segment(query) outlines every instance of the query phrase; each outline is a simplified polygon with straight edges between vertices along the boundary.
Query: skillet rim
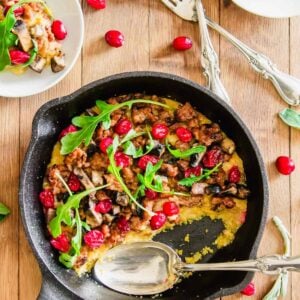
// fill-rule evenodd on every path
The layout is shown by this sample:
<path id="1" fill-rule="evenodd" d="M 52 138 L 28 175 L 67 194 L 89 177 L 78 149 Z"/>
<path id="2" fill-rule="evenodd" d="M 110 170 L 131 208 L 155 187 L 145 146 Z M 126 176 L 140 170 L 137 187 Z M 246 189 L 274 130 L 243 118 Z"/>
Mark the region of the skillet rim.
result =
<path id="1" fill-rule="evenodd" d="M 30 166 L 32 154 L 40 138 L 38 127 L 40 119 L 52 108 L 59 107 L 72 101 L 85 92 L 103 84 L 117 80 L 133 78 L 139 78 L 150 77 L 177 81 L 198 90 L 207 95 L 227 110 L 238 124 L 241 126 L 249 141 L 256 155 L 262 180 L 263 198 L 262 213 L 256 237 L 249 254 L 249 259 L 255 258 L 263 233 L 267 219 L 268 211 L 269 195 L 268 178 L 260 150 L 255 140 L 250 131 L 239 115 L 233 109 L 230 105 L 206 88 L 192 81 L 173 74 L 153 71 L 132 71 L 111 75 L 95 81 L 83 86 L 72 93 L 68 95 L 51 100 L 42 105 L 35 114 L 32 124 L 32 132 L 31 137 L 23 163 L 22 170 L 20 177 L 19 192 L 19 203 L 21 216 L 27 239 L 34 253 L 43 274 L 50 273 L 55 279 L 59 283 L 70 292 L 75 293 L 63 281 L 59 279 L 51 269 L 47 266 L 41 253 L 36 250 L 35 243 L 38 243 L 31 234 L 31 230 L 27 223 L 26 212 L 26 198 L 25 194 L 26 178 L 26 174 Z M 246 272 L 244 279 L 237 284 L 227 288 L 221 289 L 204 299 L 211 299 L 222 296 L 230 295 L 240 291 L 250 282 L 254 275 L 253 272 Z"/>

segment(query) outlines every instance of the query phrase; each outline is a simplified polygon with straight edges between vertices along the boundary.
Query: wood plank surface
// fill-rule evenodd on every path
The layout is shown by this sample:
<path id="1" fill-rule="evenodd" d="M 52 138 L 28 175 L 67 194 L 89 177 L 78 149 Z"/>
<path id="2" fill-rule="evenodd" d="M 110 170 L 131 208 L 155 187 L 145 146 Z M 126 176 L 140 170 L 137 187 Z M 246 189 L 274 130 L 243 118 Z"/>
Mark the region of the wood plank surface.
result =
<path id="1" fill-rule="evenodd" d="M 153 70 L 177 74 L 205 85 L 205 80 L 200 67 L 199 42 L 199 33 L 197 24 L 181 20 L 156 0 L 126 1 L 126 6 L 123 0 L 109 0 L 105 10 L 94 11 L 82 0 L 85 19 L 85 39 L 82 54 L 74 68 L 66 78 L 55 87 L 37 96 L 18 99 L 10 99 L 0 98 L 0 142 L 1 148 L 0 199 L 11 208 L 12 214 L 0 226 L 1 243 L 0 248 L 1 265 L 0 270 L 0 300 L 27 300 L 36 299 L 41 285 L 41 275 L 35 258 L 26 239 L 18 212 L 18 183 L 20 170 L 31 134 L 31 124 L 34 114 L 41 105 L 51 99 L 68 94 L 90 82 L 117 73 L 138 70 Z M 300 254 L 300 222 L 298 217 L 300 210 L 300 158 L 299 154 L 300 138 L 299 131 L 291 130 L 278 119 L 277 113 L 287 106 L 278 95 L 271 84 L 252 71 L 244 57 L 230 44 L 216 33 L 211 31 L 213 43 L 220 56 L 222 78 L 232 100 L 233 106 L 251 130 L 262 152 L 269 176 L 270 186 L 270 205 L 268 222 L 259 251 L 259 255 L 283 252 L 282 242 L 270 219 L 275 215 L 279 216 L 291 231 L 293 238 L 293 255 Z M 279 20 L 262 18 L 250 14 L 233 5 L 225 8 L 222 0 L 205 0 L 203 3 L 209 16 L 250 46 L 268 55 L 282 70 L 300 77 L 299 35 L 300 29 L 300 18 L 284 19 Z M 291 177 L 278 175 L 274 165 L 277 155 L 290 155 L 294 158 L 298 168 Z M 105 31 L 115 29 L 122 31 L 125 36 L 125 45 L 118 49 L 109 47 L 104 40 Z M 176 52 L 170 45 L 173 39 L 180 35 L 186 35 L 191 37 L 194 43 L 193 48 L 185 52 Z M 271 286 L 274 278 L 256 275 L 254 279 L 258 293 L 250 299 L 261 299 Z M 295 274 L 290 282 L 287 299 L 299 300 L 300 288 L 298 284 L 299 274 Z M 243 299 L 240 293 L 223 299 Z"/>

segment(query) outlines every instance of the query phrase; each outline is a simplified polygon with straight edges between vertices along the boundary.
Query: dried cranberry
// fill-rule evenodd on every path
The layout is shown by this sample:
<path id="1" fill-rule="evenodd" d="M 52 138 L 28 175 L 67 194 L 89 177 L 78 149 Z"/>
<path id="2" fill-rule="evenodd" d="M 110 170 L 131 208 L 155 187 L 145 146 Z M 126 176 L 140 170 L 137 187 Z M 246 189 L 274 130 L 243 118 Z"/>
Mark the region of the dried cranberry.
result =
<path id="1" fill-rule="evenodd" d="M 150 189 L 146 189 L 145 192 L 145 196 L 149 199 L 156 199 L 158 197 L 158 193 L 157 192 Z"/>
<path id="2" fill-rule="evenodd" d="M 111 30 L 107 32 L 106 31 L 105 38 L 106 42 L 111 46 L 116 48 L 121 47 L 124 43 L 124 37 L 122 33 L 116 30 Z"/>
<path id="3" fill-rule="evenodd" d="M 49 190 L 46 189 L 39 193 L 39 199 L 42 204 L 45 208 L 54 208 L 54 197 L 53 193 Z"/>
<path id="4" fill-rule="evenodd" d="M 143 170 L 146 170 L 146 168 L 149 162 L 150 163 L 153 165 L 154 165 L 158 162 L 158 158 L 152 155 L 146 155 L 142 156 L 139 160 L 137 165 L 139 165 L 137 166 Z"/>
<path id="5" fill-rule="evenodd" d="M 75 132 L 77 131 L 77 127 L 75 127 L 75 126 L 71 124 L 72 125 L 70 125 L 61 131 L 61 132 L 58 139 L 60 140 L 65 136 L 70 133 Z"/>
<path id="6" fill-rule="evenodd" d="M 165 124 L 157 123 L 159 124 L 155 124 L 152 128 L 152 132 L 151 130 L 152 136 L 156 139 L 162 139 L 166 137 L 168 133 L 168 128 Z"/>
<path id="7" fill-rule="evenodd" d="M 73 192 L 77 192 L 80 188 L 81 184 L 80 181 L 77 176 L 73 173 L 71 173 L 68 180 L 68 185 L 71 191 Z"/>
<path id="8" fill-rule="evenodd" d="M 128 167 L 130 164 L 130 157 L 122 152 L 119 152 L 119 151 L 115 153 L 114 158 L 116 162 L 116 165 L 123 168 L 126 167 Z"/>
<path id="9" fill-rule="evenodd" d="M 103 244 L 104 240 L 104 236 L 102 232 L 98 230 L 92 230 L 88 232 L 84 235 L 84 241 L 86 245 L 88 245 L 89 248 L 94 249 L 99 247 Z"/>
<path id="10" fill-rule="evenodd" d="M 96 204 L 95 209 L 96 212 L 104 214 L 109 212 L 112 208 L 112 203 L 111 199 L 104 199 L 100 201 Z"/>
<path id="11" fill-rule="evenodd" d="M 243 295 L 250 296 L 254 295 L 256 291 L 255 286 L 253 282 L 249 283 L 241 292 Z"/>
<path id="12" fill-rule="evenodd" d="M 106 6 L 106 0 L 87 0 L 87 4 L 93 8 L 97 10 L 102 9 L 104 9 Z"/>
<path id="13" fill-rule="evenodd" d="M 118 219 L 117 224 L 117 226 L 119 230 L 123 233 L 125 233 L 129 231 L 130 231 L 130 227 L 129 223 L 124 216 L 122 216 Z"/>
<path id="14" fill-rule="evenodd" d="M 279 156 L 276 161 L 276 165 L 277 169 L 281 174 L 286 175 L 290 175 L 295 169 L 295 164 L 292 158 L 291 158 L 287 156 Z"/>
<path id="15" fill-rule="evenodd" d="M 68 252 L 70 248 L 70 243 L 67 237 L 63 232 L 60 236 L 51 239 L 50 242 L 53 247 L 61 252 Z"/>
<path id="16" fill-rule="evenodd" d="M 173 201 L 168 201 L 163 204 L 163 211 L 166 216 L 170 216 L 177 215 L 179 212 L 179 208 L 177 204 Z"/>
<path id="17" fill-rule="evenodd" d="M 51 29 L 54 35 L 57 40 L 63 40 L 65 39 L 67 35 L 67 31 L 62 21 L 58 20 L 54 20 L 52 24 Z"/>
<path id="18" fill-rule="evenodd" d="M 113 139 L 110 137 L 105 137 L 107 138 L 103 138 L 100 142 L 99 146 L 100 150 L 104 153 L 107 153 L 107 148 L 113 143 Z"/>
<path id="19" fill-rule="evenodd" d="M 207 151 L 203 158 L 202 162 L 204 166 L 204 167 L 208 168 L 212 168 L 214 167 L 223 160 L 223 155 L 220 149 L 214 149 Z"/>
<path id="20" fill-rule="evenodd" d="M 20 50 L 16 50 L 12 49 L 13 50 L 9 50 L 10 59 L 12 64 L 17 65 L 25 63 L 30 59 L 30 55 L 29 54 L 25 52 Z"/>
<path id="21" fill-rule="evenodd" d="M 191 131 L 186 128 L 182 127 L 178 127 L 176 131 L 176 134 L 180 140 L 180 141 L 185 142 L 190 142 L 192 139 L 192 135 Z"/>
<path id="22" fill-rule="evenodd" d="M 23 15 L 24 13 L 24 9 L 22 6 L 17 8 L 14 11 L 15 18 L 16 17 L 18 17 Z M 5 17 L 7 13 L 11 6 L 7 6 L 5 7 L 3 13 Z"/>
<path id="23" fill-rule="evenodd" d="M 166 215 L 163 212 L 159 211 L 160 212 L 156 212 L 156 214 L 151 218 L 150 223 L 151 229 L 154 230 L 161 228 L 165 223 L 167 219 Z"/>
<path id="24" fill-rule="evenodd" d="M 173 47 L 177 50 L 182 51 L 187 50 L 191 48 L 193 44 L 191 39 L 188 37 L 183 36 L 179 36 L 173 40 Z"/>
<path id="25" fill-rule="evenodd" d="M 190 175 L 199 176 L 200 176 L 202 171 L 202 168 L 199 166 L 195 166 L 197 167 L 192 167 L 187 169 L 184 173 L 184 177 L 187 178 L 192 176 Z"/>
<path id="26" fill-rule="evenodd" d="M 232 183 L 238 183 L 240 181 L 241 177 L 241 173 L 238 167 L 237 166 L 233 166 L 229 171 L 228 176 L 228 181 Z"/>
<path id="27" fill-rule="evenodd" d="M 119 120 L 116 125 L 115 124 L 114 130 L 117 134 L 122 135 L 127 134 L 132 128 L 132 124 L 128 119 L 124 118 L 120 120 Z"/>

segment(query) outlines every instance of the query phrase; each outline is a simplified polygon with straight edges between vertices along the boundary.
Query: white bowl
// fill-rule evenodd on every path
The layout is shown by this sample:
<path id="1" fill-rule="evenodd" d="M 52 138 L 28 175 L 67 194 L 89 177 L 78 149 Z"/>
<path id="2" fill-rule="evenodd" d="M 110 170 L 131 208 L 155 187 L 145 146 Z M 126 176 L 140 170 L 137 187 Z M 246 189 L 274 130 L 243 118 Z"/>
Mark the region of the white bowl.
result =
<path id="1" fill-rule="evenodd" d="M 82 11 L 80 4 L 78 0 L 48 0 L 47 3 L 53 14 L 54 18 L 62 20 L 66 27 L 68 32 L 66 39 L 62 41 L 65 58 L 66 68 L 62 71 L 57 73 L 53 73 L 50 67 L 45 68 L 41 74 L 39 74 L 29 69 L 24 73 L 20 75 L 16 75 L 8 71 L 4 71 L 0 72 L 0 96 L 9 97 L 21 97 L 33 95 L 44 91 L 54 86 L 68 74 L 76 62 L 80 54 L 83 42 L 84 30 L 84 23 Z"/>

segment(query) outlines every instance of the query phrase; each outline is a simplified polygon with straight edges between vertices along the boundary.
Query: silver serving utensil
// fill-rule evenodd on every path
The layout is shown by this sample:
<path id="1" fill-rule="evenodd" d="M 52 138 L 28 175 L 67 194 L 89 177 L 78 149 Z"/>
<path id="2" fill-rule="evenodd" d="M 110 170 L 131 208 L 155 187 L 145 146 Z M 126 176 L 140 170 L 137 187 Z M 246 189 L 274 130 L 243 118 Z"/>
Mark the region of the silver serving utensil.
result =
<path id="1" fill-rule="evenodd" d="M 130 244 L 126 244 L 115 247 L 110 250 L 96 263 L 93 271 L 95 279 L 110 288 L 119 292 L 134 295 L 148 295 L 160 293 L 169 289 L 177 282 L 183 272 L 208 271 L 242 271 L 261 272 L 268 275 L 274 275 L 289 271 L 300 271 L 300 256 L 292 257 L 287 257 L 279 255 L 272 255 L 250 260 L 218 263 L 187 264 L 182 262 L 180 258 L 174 250 L 168 246 L 162 243 L 150 241 L 151 242 L 138 242 Z"/>
<path id="2" fill-rule="evenodd" d="M 300 80 L 292 76 L 277 69 L 274 63 L 265 55 L 254 50 L 239 40 L 215 22 L 206 17 L 207 24 L 218 32 L 236 47 L 248 60 L 252 68 L 257 72 L 263 75 L 264 78 L 271 81 L 282 98 L 286 102 L 290 105 L 296 106 L 300 104 Z M 195 0 L 160 0 L 176 14 L 185 20 L 198 22 L 198 19 L 196 11 Z"/>

